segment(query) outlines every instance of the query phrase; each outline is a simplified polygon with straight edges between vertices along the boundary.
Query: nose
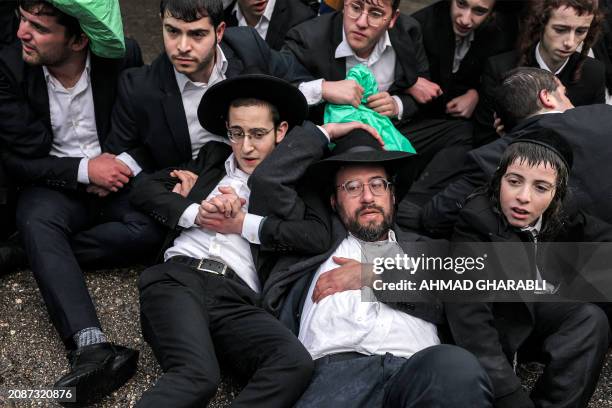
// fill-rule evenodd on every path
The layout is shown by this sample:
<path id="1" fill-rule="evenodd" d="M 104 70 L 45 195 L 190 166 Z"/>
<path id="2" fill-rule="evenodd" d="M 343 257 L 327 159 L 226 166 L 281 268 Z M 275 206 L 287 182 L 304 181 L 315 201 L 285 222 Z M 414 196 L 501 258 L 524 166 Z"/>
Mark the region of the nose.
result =
<path id="1" fill-rule="evenodd" d="M 373 195 L 371 190 L 369 184 L 364 184 L 364 185 L 361 197 L 361 202 L 364 203 L 372 203 L 374 200 L 374 195 Z"/>
<path id="2" fill-rule="evenodd" d="M 191 44 L 188 36 L 186 35 L 181 35 L 177 46 L 179 52 L 182 53 L 186 53 L 190 51 L 191 49 Z"/>
<path id="3" fill-rule="evenodd" d="M 244 153 L 248 153 L 254 150 L 254 145 L 250 136 L 249 135 L 245 135 L 245 136 L 242 143 L 242 152 Z"/>
<path id="4" fill-rule="evenodd" d="M 367 10 L 363 10 L 360 16 L 357 18 L 356 23 L 359 27 L 363 28 L 367 28 L 369 24 L 368 21 L 368 17 Z"/>
<path id="5" fill-rule="evenodd" d="M 576 46 L 576 38 L 575 34 L 572 30 L 565 38 L 563 43 L 564 47 L 568 50 L 574 49 Z"/>
<path id="6" fill-rule="evenodd" d="M 462 12 L 459 14 L 458 23 L 465 27 L 471 27 L 471 14 L 468 10 L 467 12 Z"/>
<path id="7" fill-rule="evenodd" d="M 18 29 L 17 33 L 17 37 L 21 40 L 28 40 L 31 38 L 31 34 L 27 27 L 27 22 L 21 19 Z"/>
<path id="8" fill-rule="evenodd" d="M 531 191 L 528 185 L 523 185 L 517 193 L 516 199 L 520 202 L 520 203 L 525 204 L 530 202 Z"/>

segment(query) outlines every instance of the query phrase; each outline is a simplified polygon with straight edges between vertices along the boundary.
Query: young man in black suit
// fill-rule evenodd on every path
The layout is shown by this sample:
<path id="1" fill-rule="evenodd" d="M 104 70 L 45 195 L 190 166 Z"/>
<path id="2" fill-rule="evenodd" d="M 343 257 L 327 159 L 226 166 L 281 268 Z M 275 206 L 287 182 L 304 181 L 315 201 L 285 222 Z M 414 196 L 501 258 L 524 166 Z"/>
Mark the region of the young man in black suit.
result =
<path id="1" fill-rule="evenodd" d="M 519 41 L 518 49 L 492 57 L 486 63 L 483 73 L 481 99 L 475 114 L 476 125 L 475 132 L 480 145 L 496 139 L 494 127 L 494 90 L 506 72 L 518 66 L 538 67 L 554 73 L 565 87 L 569 98 L 574 106 L 579 106 L 600 103 L 605 103 L 605 67 L 603 63 L 587 56 L 599 35 L 601 18 L 597 0 L 556 1 L 545 0 L 531 3 Z M 582 43 L 582 49 L 577 50 Z"/>
<path id="2" fill-rule="evenodd" d="M 607 222 L 612 222 L 610 203 L 612 184 L 608 178 L 595 178 L 593 174 L 607 174 L 612 170 L 609 158 L 612 153 L 612 146 L 609 142 L 609 130 L 612 126 L 612 107 L 604 104 L 574 107 L 565 94 L 565 86 L 550 72 L 537 68 L 521 67 L 506 73 L 496 94 L 496 105 L 508 133 L 495 141 L 470 152 L 463 167 L 456 173 L 460 177 L 432 199 L 424 208 L 417 223 L 425 232 L 446 236 L 451 232 L 459 212 L 468 196 L 477 188 L 484 185 L 493 175 L 502 153 L 513 138 L 522 131 L 540 128 L 548 128 L 554 130 L 570 143 L 574 152 L 574 166 L 570 183 L 573 193 L 570 202 L 565 206 L 568 212 L 581 209 Z M 399 206 L 398 217 L 403 223 L 413 222 L 405 217 L 403 201 Z"/>
<path id="3" fill-rule="evenodd" d="M 300 0 L 234 0 L 230 5 L 225 8 L 224 17 L 227 26 L 248 26 L 253 27 L 272 49 L 279 50 L 283 47 L 286 34 L 288 30 L 297 25 L 316 16 L 316 12 L 304 2 Z"/>
<path id="4" fill-rule="evenodd" d="M 291 407 L 308 383 L 312 369 L 312 361 L 295 337 L 272 316 L 259 307 L 261 289 L 265 286 L 268 270 L 261 265 L 270 251 L 314 254 L 325 251 L 329 243 L 329 215 L 315 197 L 304 198 L 296 193 L 296 185 L 310 163 L 322 157 L 330 140 L 335 140 L 355 128 L 372 129 L 360 123 L 329 124 L 319 128 L 307 122 L 299 126 L 308 113 L 304 96 L 287 82 L 269 76 L 247 75 L 226 80 L 213 86 L 204 96 L 197 112 L 203 126 L 211 132 L 226 134 L 231 144 L 211 141 L 202 148 L 196 160 L 183 167 L 166 169 L 139 179 L 132 194 L 132 201 L 172 230 L 164 256 L 165 262 L 144 271 L 139 284 L 143 334 L 152 347 L 164 371 L 157 384 L 143 395 L 138 407 L 161 406 L 186 407 L 203 405 L 215 394 L 219 380 L 219 365 L 216 356 L 249 382 L 233 403 L 237 406 L 254 407 Z"/>
<path id="5" fill-rule="evenodd" d="M 423 35 L 423 42 L 429 63 L 429 70 L 431 81 L 441 89 L 441 95 L 421 107 L 427 117 L 442 117 L 470 119 L 479 99 L 480 79 L 484 64 L 489 57 L 512 49 L 515 39 L 510 34 L 514 20 L 496 10 L 497 0 L 443 0 L 416 12 L 413 17 L 420 23 Z"/>
<path id="6" fill-rule="evenodd" d="M 227 141 L 223 135 L 216 135 L 202 128 L 197 118 L 197 107 L 202 97 L 210 86 L 227 78 L 250 72 L 264 73 L 282 78 L 290 82 L 298 82 L 311 77 L 294 58 L 271 50 L 252 28 L 239 27 L 226 28 L 223 18 L 222 0 L 161 0 L 160 12 L 165 50 L 151 65 L 126 71 L 121 78 L 118 89 L 118 96 L 112 118 L 112 131 L 106 142 L 108 150 L 119 155 L 128 165 L 135 175 L 185 163 L 196 157 L 201 147 L 208 141 Z"/>
<path id="7" fill-rule="evenodd" d="M 2 49 L 0 61 L 0 138 L 3 144 L 2 159 L 11 180 L 22 185 L 17 205 L 17 224 L 30 264 L 53 323 L 70 352 L 71 371 L 56 382 L 55 387 L 76 387 L 77 402 L 86 403 L 99 399 L 127 381 L 136 370 L 138 351 L 108 343 L 103 333 L 80 266 L 96 267 L 144 261 L 152 248 L 160 244 L 162 237 L 159 227 L 148 217 L 131 208 L 125 192 L 120 192 L 131 176 L 130 168 L 101 149 L 110 126 L 110 116 L 115 97 L 117 77 L 123 68 L 143 64 L 138 45 L 118 37 L 110 31 L 92 36 L 92 27 L 108 26 L 108 19 L 121 22 L 118 3 L 109 3 L 109 13 L 103 17 L 89 10 L 86 4 L 75 2 L 58 9 L 47 1 L 21 0 L 19 10 L 21 20 L 17 34 L 20 41 Z M 109 195 L 103 199 L 92 193 L 95 189 Z M 81 16 L 78 21 L 72 14 Z"/>

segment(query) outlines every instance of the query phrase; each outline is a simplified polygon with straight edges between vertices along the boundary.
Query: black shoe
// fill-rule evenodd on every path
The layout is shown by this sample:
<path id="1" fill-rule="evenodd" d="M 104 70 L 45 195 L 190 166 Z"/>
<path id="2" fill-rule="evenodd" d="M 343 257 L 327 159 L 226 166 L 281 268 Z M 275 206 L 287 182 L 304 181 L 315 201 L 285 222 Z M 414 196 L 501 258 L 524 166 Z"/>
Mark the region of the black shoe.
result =
<path id="1" fill-rule="evenodd" d="M 62 388 L 75 387 L 76 403 L 60 402 L 63 406 L 82 406 L 97 402 L 127 382 L 136 373 L 139 351 L 108 343 L 101 343 L 80 348 L 69 353 L 68 358 L 71 365 L 71 371 L 56 382 L 54 388 Z"/>
<path id="2" fill-rule="evenodd" d="M 0 243 L 0 276 L 18 269 L 23 269 L 27 267 L 28 263 L 26 254 L 22 246 L 16 242 L 12 240 Z"/>

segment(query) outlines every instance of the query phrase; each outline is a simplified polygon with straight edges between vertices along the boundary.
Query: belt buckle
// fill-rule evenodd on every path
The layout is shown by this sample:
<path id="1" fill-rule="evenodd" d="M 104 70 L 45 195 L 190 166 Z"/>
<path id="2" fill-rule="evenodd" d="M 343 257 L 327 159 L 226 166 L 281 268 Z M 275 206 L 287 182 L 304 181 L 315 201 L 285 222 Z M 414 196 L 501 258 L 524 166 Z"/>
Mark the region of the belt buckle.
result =
<path id="1" fill-rule="evenodd" d="M 227 265 L 223 263 L 223 267 L 221 271 L 220 272 L 209 269 L 202 266 L 205 260 L 208 260 L 204 258 L 201 258 L 196 268 L 197 270 L 214 274 L 224 276 L 228 267 L 227 266 Z"/>

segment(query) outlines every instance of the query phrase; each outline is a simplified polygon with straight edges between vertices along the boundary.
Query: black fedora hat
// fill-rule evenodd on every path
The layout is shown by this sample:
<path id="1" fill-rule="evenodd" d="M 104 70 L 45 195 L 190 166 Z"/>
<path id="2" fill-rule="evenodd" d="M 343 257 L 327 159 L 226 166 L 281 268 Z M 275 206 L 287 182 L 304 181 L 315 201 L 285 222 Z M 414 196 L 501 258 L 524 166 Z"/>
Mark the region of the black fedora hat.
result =
<path id="1" fill-rule="evenodd" d="M 343 137 L 335 141 L 336 145 L 330 156 L 315 163 L 310 167 L 309 171 L 311 175 L 315 180 L 328 179 L 330 174 L 334 174 L 340 167 L 348 165 L 380 165 L 385 167 L 391 175 L 396 171 L 398 167 L 407 164 L 416 154 L 399 151 L 386 151 L 371 134 L 362 129 L 355 129 Z"/>
<path id="2" fill-rule="evenodd" d="M 272 76 L 260 74 L 248 74 L 224 80 L 210 87 L 204 95 L 198 108 L 198 119 L 203 128 L 217 135 L 225 135 L 227 115 L 230 103 L 237 98 L 253 98 L 266 101 L 276 107 L 282 121 L 287 121 L 290 127 L 301 124 L 308 114 L 308 107 L 305 97 L 298 89 L 286 81 Z"/>

